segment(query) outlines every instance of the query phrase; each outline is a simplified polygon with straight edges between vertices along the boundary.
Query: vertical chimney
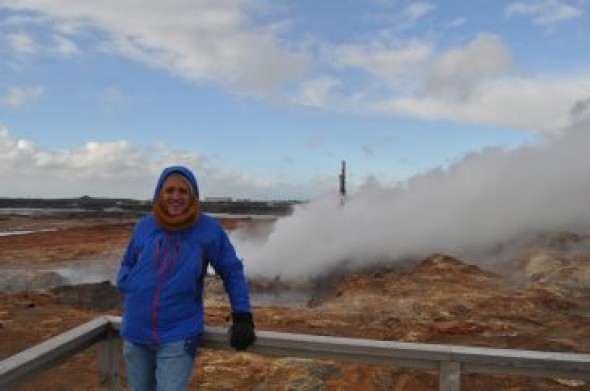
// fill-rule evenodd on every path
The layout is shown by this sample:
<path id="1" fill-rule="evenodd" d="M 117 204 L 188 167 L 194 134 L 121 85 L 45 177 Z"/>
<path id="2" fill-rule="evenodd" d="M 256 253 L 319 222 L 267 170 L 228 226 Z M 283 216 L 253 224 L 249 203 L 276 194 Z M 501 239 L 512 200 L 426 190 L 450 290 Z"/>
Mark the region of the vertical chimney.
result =
<path id="1" fill-rule="evenodd" d="M 341 172 L 339 176 L 339 191 L 341 199 L 341 203 L 343 204 L 344 203 L 344 199 L 346 196 L 346 161 L 342 159 L 341 164 Z"/>

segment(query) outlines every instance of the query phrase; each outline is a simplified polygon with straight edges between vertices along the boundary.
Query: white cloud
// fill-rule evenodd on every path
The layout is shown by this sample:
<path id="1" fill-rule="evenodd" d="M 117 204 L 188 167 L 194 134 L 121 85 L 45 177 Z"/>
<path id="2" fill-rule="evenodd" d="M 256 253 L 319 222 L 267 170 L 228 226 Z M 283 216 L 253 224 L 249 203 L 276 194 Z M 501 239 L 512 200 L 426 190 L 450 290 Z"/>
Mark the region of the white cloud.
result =
<path id="1" fill-rule="evenodd" d="M 375 108 L 379 110 L 394 111 L 428 119 L 442 119 L 454 121 L 473 123 L 485 123 L 532 131 L 549 132 L 554 132 L 570 124 L 572 120 L 571 111 L 576 102 L 587 97 L 590 90 L 590 76 L 585 78 L 553 79 L 507 78 L 489 81 L 479 84 L 466 99 L 461 101 L 431 97 L 412 98 L 408 97 L 396 98 Z"/>
<path id="2" fill-rule="evenodd" d="M 504 74 L 512 68 L 512 60 L 500 37 L 488 34 L 481 34 L 465 46 L 453 48 L 440 54 L 434 63 L 426 82 L 424 94 L 429 95 L 449 95 L 460 99 L 469 95 L 476 86 L 483 81 L 492 77 Z"/>
<path id="3" fill-rule="evenodd" d="M 10 89 L 3 99 L 3 103 L 8 107 L 15 110 L 18 109 L 22 109 L 33 101 L 38 99 L 43 96 L 45 91 L 43 86 L 32 86 L 28 87 L 14 87 Z"/>
<path id="4" fill-rule="evenodd" d="M 299 97 L 295 99 L 301 105 L 319 108 L 324 108 L 332 106 L 334 105 L 330 100 L 331 95 L 334 88 L 342 83 L 334 77 L 326 76 L 322 77 L 318 77 L 314 79 L 303 82 L 300 88 Z"/>
<path id="5" fill-rule="evenodd" d="M 40 2 L 33 0 L 22 0 L 17 5 L 11 2 L 3 2 L 5 7 L 39 12 L 54 19 L 54 26 L 57 31 L 82 32 L 81 25 L 103 31 L 101 46 L 103 50 L 110 51 L 154 67 L 160 68 L 189 79 L 218 83 L 238 92 L 260 94 L 267 92 L 298 76 L 305 70 L 307 61 L 305 55 L 287 48 L 276 36 L 273 25 L 256 25 L 253 19 L 265 3 L 243 0 L 232 0 L 216 1 L 206 0 L 187 2 L 183 0 L 157 1 L 144 1 L 140 4 L 132 0 L 107 0 L 99 2 L 81 2 L 73 0 L 57 0 L 49 2 Z M 75 47 L 63 40 L 61 48 L 70 54 Z"/>
<path id="6" fill-rule="evenodd" d="M 427 16 L 433 13 L 437 7 L 432 2 L 420 1 L 403 2 L 395 1 L 385 1 L 381 2 L 377 1 L 377 6 L 384 8 L 384 10 L 369 14 L 372 16 L 367 19 L 382 24 L 386 24 L 390 30 L 399 32 L 411 29 L 423 20 Z"/>
<path id="7" fill-rule="evenodd" d="M 437 54 L 434 45 L 427 41 L 414 40 L 395 45 L 381 41 L 376 41 L 365 44 L 348 44 L 335 47 L 332 52 L 334 66 L 336 70 L 345 69 L 359 70 L 387 82 L 393 95 L 416 93 L 431 95 L 439 95 L 464 96 L 479 83 L 492 77 L 504 74 L 512 68 L 512 62 L 510 54 L 499 37 L 491 34 L 480 34 L 463 46 L 452 47 L 445 51 Z"/>
<path id="8" fill-rule="evenodd" d="M 55 42 L 55 51 L 60 54 L 67 57 L 81 53 L 79 49 L 75 42 L 62 36 L 56 35 L 53 38 Z"/>
<path id="9" fill-rule="evenodd" d="M 0 197 L 74 197 L 85 195 L 104 197 L 126 197 L 140 199 L 150 199 L 157 177 L 165 166 L 182 164 L 194 170 L 201 185 L 201 195 L 229 196 L 238 198 L 269 199 L 299 198 L 306 195 L 313 196 L 323 192 L 327 185 L 320 186 L 316 183 L 302 184 L 263 180 L 231 168 L 213 167 L 205 165 L 207 157 L 191 151 L 173 149 L 161 143 L 148 150 L 139 149 L 127 141 L 100 142 L 92 141 L 73 148 L 56 150 L 45 148 L 25 139 L 14 140 L 6 127 L 0 127 L 0 182 L 7 184 L 0 189 Z"/>
<path id="10" fill-rule="evenodd" d="M 454 18 L 451 22 L 449 22 L 447 26 L 450 27 L 456 27 L 463 26 L 467 23 L 467 19 L 464 17 Z"/>
<path id="11" fill-rule="evenodd" d="M 508 18 L 516 16 L 527 16 L 531 17 L 534 23 L 543 26 L 549 26 L 581 16 L 583 14 L 583 10 L 573 5 L 568 4 L 564 1 L 552 0 L 542 0 L 544 1 L 526 2 L 520 1 L 509 4 L 505 10 L 505 14 Z"/>
<path id="12" fill-rule="evenodd" d="M 338 90 L 332 90 L 330 98 L 322 101 L 333 103 L 332 109 L 352 109 L 406 115 L 416 119 L 437 119 L 478 124 L 491 124 L 529 131 L 554 132 L 570 124 L 574 105 L 590 96 L 590 75 L 572 75 L 567 77 L 526 75 L 520 72 L 502 38 L 492 34 L 479 34 L 470 41 L 437 53 L 433 44 L 419 40 L 401 47 L 389 47 L 380 41 L 367 44 L 341 45 L 333 49 L 333 72 L 358 71 L 374 78 L 368 82 L 363 79 L 365 90 L 352 95 L 350 84 L 342 84 Z"/>
<path id="13" fill-rule="evenodd" d="M 11 47 L 14 52 L 20 55 L 33 53 L 37 51 L 37 48 L 33 38 L 28 34 L 24 32 L 18 32 L 16 33 L 8 34 L 6 38 L 10 47 Z"/>
<path id="14" fill-rule="evenodd" d="M 409 19 L 410 22 L 414 22 L 432 12 L 436 7 L 432 3 L 416 1 L 408 5 L 403 12 L 404 16 L 404 19 Z"/>
<path id="15" fill-rule="evenodd" d="M 77 39 L 92 40 L 102 50 L 117 54 L 194 81 L 215 83 L 236 92 L 260 96 L 270 93 L 273 102 L 286 101 L 274 93 L 281 87 L 295 94 L 289 102 L 323 109 L 383 111 L 426 119 L 438 118 L 484 124 L 496 124 L 543 131 L 553 131 L 568 123 L 570 109 L 574 103 L 587 98 L 587 74 L 566 78 L 520 74 L 516 77 L 512 72 L 519 69 L 502 37 L 481 32 L 470 40 L 451 47 L 438 47 L 444 39 L 438 39 L 432 28 L 420 35 L 400 34 L 397 24 L 384 30 L 366 31 L 339 43 L 330 43 L 317 36 L 305 37 L 312 44 L 283 40 L 280 34 L 283 25 L 275 3 L 264 0 L 197 0 L 143 1 L 139 7 L 134 0 L 106 0 L 99 2 L 83 2 L 72 0 L 55 0 L 48 2 L 33 0 L 10 1 L 0 0 L 0 6 L 25 11 L 34 24 L 49 23 L 54 32 L 58 51 L 66 56 L 78 53 Z M 505 9 L 506 17 L 531 16 L 537 23 L 548 24 L 579 16 L 582 10 L 564 1 L 544 0 L 540 2 L 512 2 Z M 436 9 L 433 2 L 410 2 L 404 9 L 401 2 L 383 2 L 398 9 L 393 18 L 414 22 L 432 14 Z M 22 31 L 27 22 L 23 15 L 14 25 L 20 31 L 12 35 L 13 47 L 24 53 L 37 50 L 32 38 Z M 466 19 L 455 19 L 455 25 L 464 23 Z M 523 90 L 509 86 L 513 81 Z"/>
<path id="16" fill-rule="evenodd" d="M 335 66 L 345 68 L 357 68 L 385 80 L 392 86 L 398 87 L 416 82 L 415 77 L 411 77 L 412 74 L 418 74 L 424 67 L 428 60 L 433 55 L 433 49 L 430 44 L 422 41 L 414 41 L 406 43 L 400 47 L 390 47 L 386 44 L 382 42 L 374 42 L 367 45 L 355 44 L 340 45 L 334 49 L 333 54 Z"/>

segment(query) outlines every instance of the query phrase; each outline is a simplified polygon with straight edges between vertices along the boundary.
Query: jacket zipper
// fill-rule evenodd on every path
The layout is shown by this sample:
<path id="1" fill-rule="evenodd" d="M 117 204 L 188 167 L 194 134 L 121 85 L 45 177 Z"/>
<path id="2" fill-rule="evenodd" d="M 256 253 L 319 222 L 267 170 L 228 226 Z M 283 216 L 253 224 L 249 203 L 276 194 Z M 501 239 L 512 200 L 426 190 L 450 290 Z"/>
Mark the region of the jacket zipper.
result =
<path id="1" fill-rule="evenodd" d="M 168 235 L 165 249 L 162 255 L 162 261 L 159 265 L 158 253 L 159 247 L 159 242 L 157 243 L 156 252 L 155 266 L 157 273 L 157 282 L 152 305 L 152 309 L 151 313 L 152 317 L 152 340 L 157 343 L 158 337 L 156 328 L 157 324 L 157 309 L 159 301 L 161 286 L 163 281 L 163 277 L 166 263 L 166 259 L 168 255 L 169 247 L 171 240 L 171 236 L 169 233 Z"/>

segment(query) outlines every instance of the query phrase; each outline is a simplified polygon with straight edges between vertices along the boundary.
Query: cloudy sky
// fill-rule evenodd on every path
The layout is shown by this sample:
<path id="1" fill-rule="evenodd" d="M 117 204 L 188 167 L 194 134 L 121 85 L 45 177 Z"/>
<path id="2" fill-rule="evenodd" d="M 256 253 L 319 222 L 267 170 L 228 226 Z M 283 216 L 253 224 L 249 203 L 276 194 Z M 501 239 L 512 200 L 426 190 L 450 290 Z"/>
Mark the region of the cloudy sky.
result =
<path id="1" fill-rule="evenodd" d="M 347 160 L 350 192 L 375 184 L 391 187 L 451 166 L 490 148 L 508 153 L 559 137 L 563 130 L 588 116 L 590 101 L 590 0 L 493 1 L 306 0 L 286 2 L 263 0 L 101 0 L 0 0 L 0 197 L 34 197 L 93 196 L 149 198 L 158 172 L 168 164 L 187 164 L 196 171 L 204 196 L 268 199 L 284 198 L 311 199 L 337 189 L 340 160 Z"/>

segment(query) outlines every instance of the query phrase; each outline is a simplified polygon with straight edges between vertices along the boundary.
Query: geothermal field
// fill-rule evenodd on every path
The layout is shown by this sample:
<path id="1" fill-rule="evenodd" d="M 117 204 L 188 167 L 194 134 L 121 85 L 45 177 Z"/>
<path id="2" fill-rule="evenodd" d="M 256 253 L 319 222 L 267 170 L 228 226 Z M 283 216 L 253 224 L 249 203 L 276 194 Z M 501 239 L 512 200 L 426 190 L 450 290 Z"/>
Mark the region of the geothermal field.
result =
<path id="1" fill-rule="evenodd" d="M 511 237 L 476 252 L 474 248 L 462 248 L 455 251 L 433 251 L 422 255 L 408 247 L 397 256 L 380 247 L 372 252 L 364 248 L 345 259 L 330 252 L 338 251 L 337 240 L 347 241 L 347 233 L 327 232 L 322 236 L 312 226 L 308 245 L 299 251 L 300 257 L 315 256 L 316 268 L 313 259 L 302 259 L 298 267 L 290 264 L 294 256 L 285 241 L 283 259 L 275 258 L 273 264 L 265 264 L 283 235 L 302 242 L 295 228 L 327 208 L 322 202 L 296 207 L 292 215 L 272 218 L 218 217 L 230 233 L 239 253 L 245 253 L 244 262 L 250 281 L 257 330 L 395 341 L 420 342 L 564 352 L 590 353 L 590 237 L 583 232 L 549 231 Z M 120 213 L 41 215 L 5 214 L 0 220 L 0 285 L 0 357 L 5 358 L 102 314 L 120 315 L 120 296 L 111 282 L 137 215 Z M 438 390 L 437 371 L 289 358 L 270 358 L 248 352 L 233 352 L 201 349 L 189 390 L 381 390 L 414 391 Z M 96 351 L 92 348 L 22 385 L 18 390 L 97 390 Z M 582 380 L 491 375 L 462 375 L 462 389 L 479 391 L 590 390 L 590 384 Z M 213 275 L 207 280 L 206 321 L 208 325 L 227 325 L 229 308 L 221 286 Z M 394 232 L 378 232 L 379 240 Z M 354 209 L 354 201 L 339 210 Z M 322 247 L 312 241 L 324 241 L 327 246 Z"/>

